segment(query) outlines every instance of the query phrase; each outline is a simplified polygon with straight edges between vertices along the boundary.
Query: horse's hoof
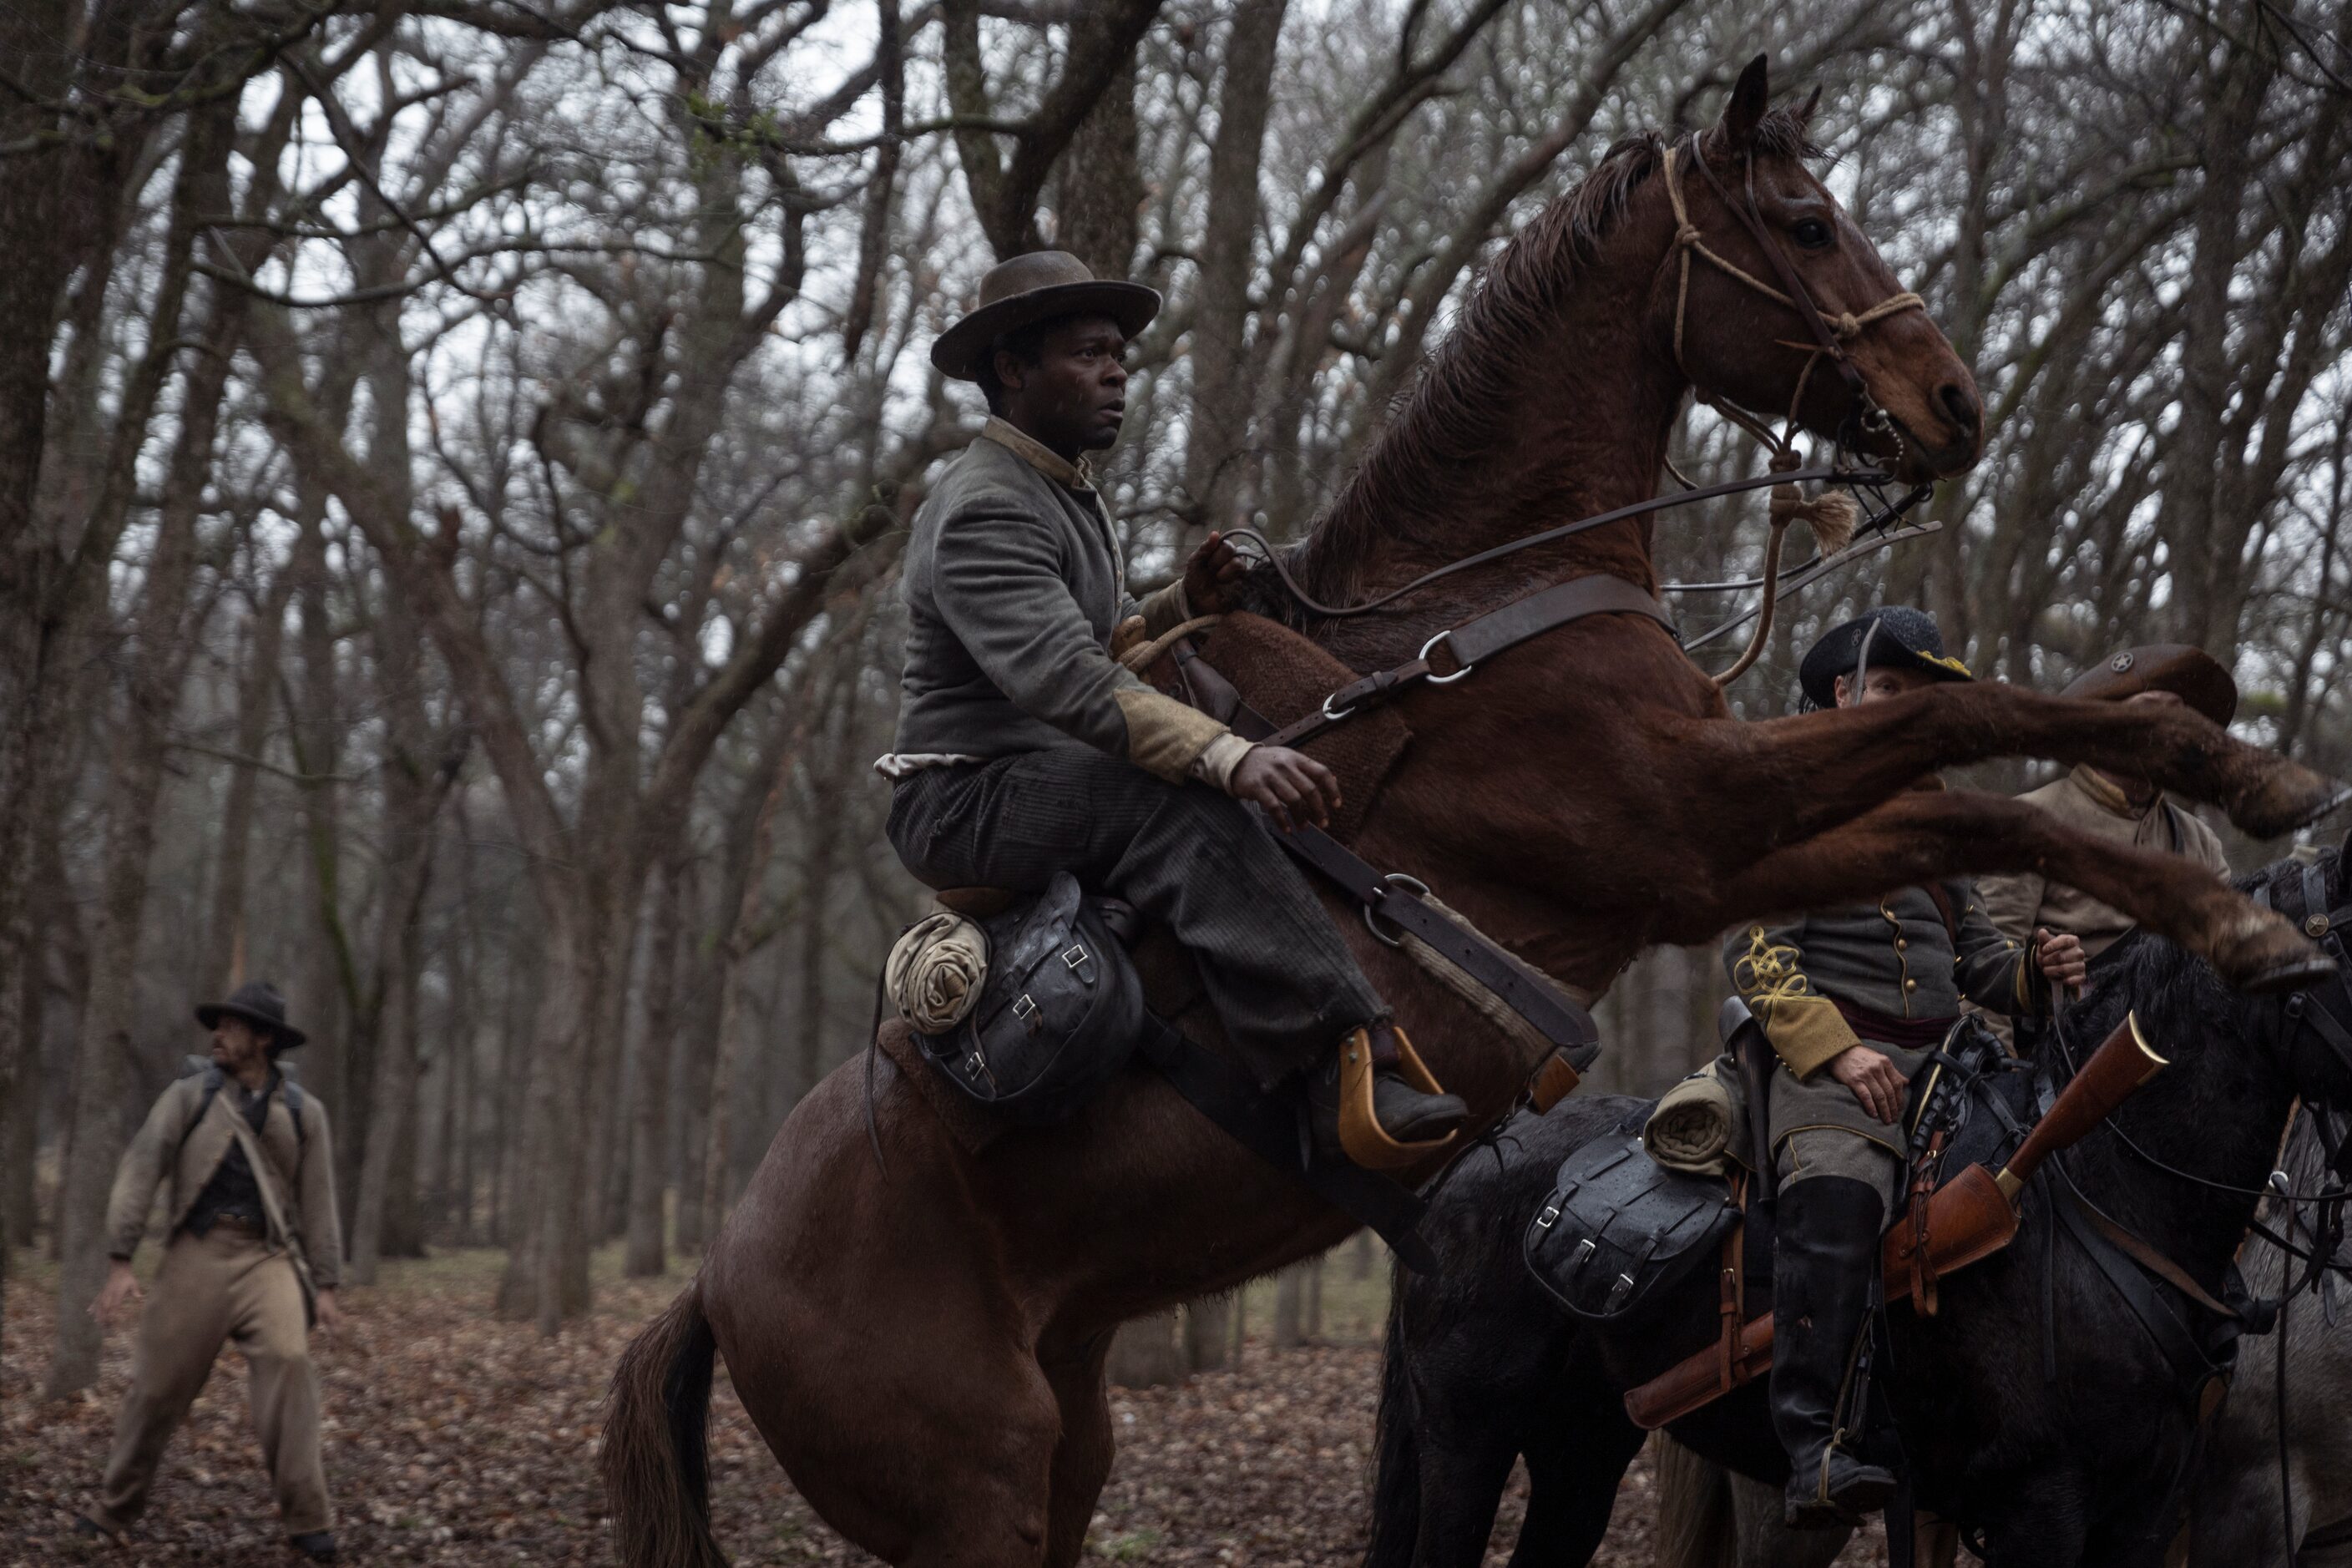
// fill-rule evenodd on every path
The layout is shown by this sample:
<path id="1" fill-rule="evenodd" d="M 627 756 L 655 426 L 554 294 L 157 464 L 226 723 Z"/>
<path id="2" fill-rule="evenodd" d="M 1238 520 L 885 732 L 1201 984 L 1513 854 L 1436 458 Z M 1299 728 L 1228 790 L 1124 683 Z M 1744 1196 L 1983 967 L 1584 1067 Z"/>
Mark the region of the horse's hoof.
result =
<path id="1" fill-rule="evenodd" d="M 2336 972 L 2332 960 L 2296 926 L 2276 913 L 2251 906 L 2226 920 L 2210 949 L 2203 949 L 2210 964 L 2225 984 L 2241 992 L 2262 994 L 2289 992 L 2325 981 Z"/>
<path id="2" fill-rule="evenodd" d="M 2281 761 L 2262 782 L 2230 808 L 2231 823 L 2255 838 L 2276 838 L 2323 817 L 2352 799 L 2352 785 L 2313 772 L 2298 763 Z"/>
<path id="3" fill-rule="evenodd" d="M 2337 973 L 2337 966 L 2332 958 L 2315 951 L 2310 954 L 2269 968 L 2239 984 L 2240 990 L 2255 994 L 2278 994 L 2305 990 L 2331 979 Z"/>

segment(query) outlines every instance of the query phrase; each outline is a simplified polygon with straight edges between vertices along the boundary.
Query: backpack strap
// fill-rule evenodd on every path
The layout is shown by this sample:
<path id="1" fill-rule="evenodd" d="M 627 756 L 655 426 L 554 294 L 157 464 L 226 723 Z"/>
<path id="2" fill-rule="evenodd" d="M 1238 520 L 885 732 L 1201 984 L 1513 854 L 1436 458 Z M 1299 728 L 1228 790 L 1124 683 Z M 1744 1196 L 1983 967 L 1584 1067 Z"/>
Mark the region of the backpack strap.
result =
<path id="1" fill-rule="evenodd" d="M 298 1139 L 298 1160 L 307 1156 L 307 1125 L 303 1115 L 304 1104 L 302 1092 L 299 1085 L 280 1068 L 280 1083 L 284 1102 L 292 1118 Z"/>
<path id="2" fill-rule="evenodd" d="M 225 1072 L 216 1063 L 203 1068 L 204 1086 L 196 1110 L 185 1124 L 175 1147 L 172 1165 L 175 1169 L 189 1139 L 208 1112 L 225 1081 Z"/>

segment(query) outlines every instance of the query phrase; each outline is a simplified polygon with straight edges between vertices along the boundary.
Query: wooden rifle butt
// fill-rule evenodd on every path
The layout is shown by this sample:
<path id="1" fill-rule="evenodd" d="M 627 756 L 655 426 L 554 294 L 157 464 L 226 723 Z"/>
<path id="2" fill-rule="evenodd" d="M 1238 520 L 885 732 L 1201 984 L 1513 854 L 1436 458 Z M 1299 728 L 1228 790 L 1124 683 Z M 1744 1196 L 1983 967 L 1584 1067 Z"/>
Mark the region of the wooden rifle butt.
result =
<path id="1" fill-rule="evenodd" d="M 1997 1178 L 2002 1192 L 2013 1203 L 2019 1191 L 2048 1157 L 2077 1142 L 2168 1063 L 2148 1046 L 2137 1025 L 2136 1015 L 2128 1014 L 2059 1094 L 2049 1110 L 2039 1120 Z"/>

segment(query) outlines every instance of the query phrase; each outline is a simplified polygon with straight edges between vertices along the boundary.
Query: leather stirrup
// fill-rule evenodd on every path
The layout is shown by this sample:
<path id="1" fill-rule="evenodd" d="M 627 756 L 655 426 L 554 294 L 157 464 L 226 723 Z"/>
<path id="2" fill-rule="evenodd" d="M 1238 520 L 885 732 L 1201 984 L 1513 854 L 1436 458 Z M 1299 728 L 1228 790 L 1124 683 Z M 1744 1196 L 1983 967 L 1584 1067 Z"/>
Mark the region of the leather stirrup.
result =
<path id="1" fill-rule="evenodd" d="M 1375 1110 L 1374 1088 L 1376 1064 L 1368 1029 L 1360 1026 L 1346 1037 L 1340 1047 L 1339 1131 L 1341 1147 L 1350 1162 L 1365 1169 L 1388 1170 L 1407 1166 L 1454 1141 L 1457 1131 L 1450 1131 L 1441 1138 L 1412 1142 L 1398 1142 L 1381 1126 Z M 1397 1054 L 1396 1070 L 1409 1086 L 1432 1096 L 1445 1092 L 1420 1059 L 1402 1028 L 1390 1026 Z"/>

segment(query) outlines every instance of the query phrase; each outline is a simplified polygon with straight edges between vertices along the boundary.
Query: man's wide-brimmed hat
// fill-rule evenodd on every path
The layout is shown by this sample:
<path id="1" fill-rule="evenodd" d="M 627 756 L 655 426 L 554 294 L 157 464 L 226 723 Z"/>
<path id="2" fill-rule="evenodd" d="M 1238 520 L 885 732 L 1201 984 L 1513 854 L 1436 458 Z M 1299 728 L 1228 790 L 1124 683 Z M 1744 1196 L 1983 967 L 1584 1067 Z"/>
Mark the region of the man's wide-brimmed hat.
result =
<path id="1" fill-rule="evenodd" d="M 2221 663 L 2194 645 L 2160 644 L 2140 646 L 2119 652 L 2075 678 L 2063 689 L 2062 696 L 2117 701 L 2148 689 L 2168 690 L 2180 697 L 2189 707 L 2225 727 L 2234 715 L 2240 694 L 2234 679 Z"/>
<path id="2" fill-rule="evenodd" d="M 1868 667 L 1915 669 L 1942 681 L 1967 681 L 1974 679 L 1963 661 L 1947 655 L 1939 628 L 1931 615 L 1907 606 L 1881 606 L 1830 630 L 1814 644 L 1800 664 L 1800 682 L 1806 699 L 1816 708 L 1834 708 L 1836 678 L 1853 676 L 1868 640 Z"/>
<path id="3" fill-rule="evenodd" d="M 272 1035 L 273 1049 L 289 1049 L 305 1044 L 306 1035 L 287 1023 L 284 999 L 275 985 L 266 981 L 254 981 L 240 985 L 226 1001 L 201 1004 L 194 1010 L 196 1020 L 206 1029 L 215 1028 L 223 1016 L 236 1016 Z"/>
<path id="4" fill-rule="evenodd" d="M 1126 281 L 1096 279 L 1085 263 L 1067 252 L 1049 250 L 1019 255 L 991 268 L 982 279 L 976 308 L 944 330 L 931 348 L 931 363 L 951 379 L 973 380 L 992 343 L 1006 334 L 1042 321 L 1075 314 L 1108 316 L 1132 339 L 1159 313 L 1162 300 L 1157 289 Z"/>

